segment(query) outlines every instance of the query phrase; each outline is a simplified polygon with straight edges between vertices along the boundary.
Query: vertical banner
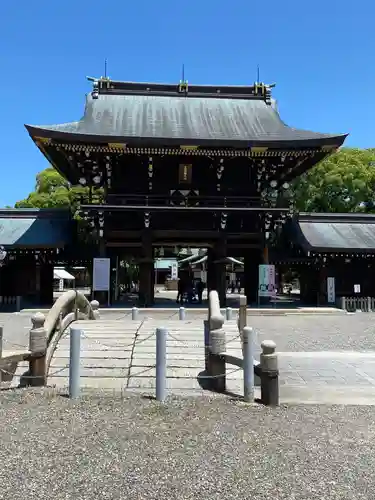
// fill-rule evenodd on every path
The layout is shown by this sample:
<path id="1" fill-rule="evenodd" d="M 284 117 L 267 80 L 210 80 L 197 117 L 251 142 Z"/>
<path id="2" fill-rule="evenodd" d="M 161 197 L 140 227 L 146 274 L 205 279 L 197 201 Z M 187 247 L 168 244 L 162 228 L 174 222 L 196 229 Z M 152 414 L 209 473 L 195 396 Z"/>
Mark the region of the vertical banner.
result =
<path id="1" fill-rule="evenodd" d="M 177 262 L 173 262 L 171 266 L 171 279 L 175 280 L 178 279 L 178 264 Z"/>
<path id="2" fill-rule="evenodd" d="M 93 291 L 104 291 L 109 292 L 110 288 L 110 258 L 93 258 Z"/>
<path id="3" fill-rule="evenodd" d="M 335 287 L 335 278 L 333 277 L 327 277 L 327 299 L 328 303 L 334 303 L 336 302 Z"/>
<path id="4" fill-rule="evenodd" d="M 275 276 L 275 265 L 259 265 L 259 278 L 258 293 L 259 297 L 276 297 Z"/>

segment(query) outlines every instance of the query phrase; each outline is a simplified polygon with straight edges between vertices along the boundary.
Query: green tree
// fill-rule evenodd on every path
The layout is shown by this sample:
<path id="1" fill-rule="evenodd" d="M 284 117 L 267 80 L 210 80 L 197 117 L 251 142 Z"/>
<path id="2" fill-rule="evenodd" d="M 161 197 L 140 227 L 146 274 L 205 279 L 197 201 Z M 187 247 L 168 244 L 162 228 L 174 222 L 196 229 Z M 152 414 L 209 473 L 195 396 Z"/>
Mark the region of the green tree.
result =
<path id="1" fill-rule="evenodd" d="M 311 170 L 294 181 L 293 186 L 295 201 L 297 210 L 309 212 L 341 212 L 374 211 L 375 207 L 375 149 L 360 149 L 344 148 L 333 155 L 328 157 Z"/>
<path id="2" fill-rule="evenodd" d="M 71 208 L 72 212 L 75 213 L 79 204 L 83 202 L 88 202 L 90 196 L 88 187 L 76 186 L 71 186 L 67 180 L 62 176 L 52 167 L 49 167 L 38 174 L 37 173 L 35 190 L 31 193 L 23 200 L 19 201 L 15 204 L 15 208 Z M 92 201 L 98 203 L 102 201 L 103 192 L 102 189 L 97 189 L 92 192 L 91 197 Z"/>

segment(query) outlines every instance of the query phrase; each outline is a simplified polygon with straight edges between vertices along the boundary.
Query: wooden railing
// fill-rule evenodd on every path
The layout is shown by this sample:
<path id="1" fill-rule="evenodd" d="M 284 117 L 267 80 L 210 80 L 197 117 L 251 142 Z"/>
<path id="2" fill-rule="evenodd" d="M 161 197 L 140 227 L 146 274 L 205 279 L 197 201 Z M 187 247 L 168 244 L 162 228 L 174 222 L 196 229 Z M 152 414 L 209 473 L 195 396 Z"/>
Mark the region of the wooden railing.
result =
<path id="1" fill-rule="evenodd" d="M 255 207 L 260 205 L 260 198 L 252 196 L 216 196 L 194 195 L 181 196 L 179 199 L 177 196 L 152 194 L 108 194 L 106 201 L 108 204 L 115 205 L 163 206 L 195 206 L 218 207 Z"/>

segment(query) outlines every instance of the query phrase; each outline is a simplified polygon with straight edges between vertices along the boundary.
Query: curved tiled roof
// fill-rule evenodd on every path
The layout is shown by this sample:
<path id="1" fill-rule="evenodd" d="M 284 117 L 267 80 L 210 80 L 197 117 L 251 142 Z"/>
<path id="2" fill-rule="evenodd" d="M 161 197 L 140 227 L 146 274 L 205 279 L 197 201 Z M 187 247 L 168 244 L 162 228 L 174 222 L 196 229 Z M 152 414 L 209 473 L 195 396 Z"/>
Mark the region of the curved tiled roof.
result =
<path id="1" fill-rule="evenodd" d="M 351 252 L 364 252 L 375 253 L 375 215 L 371 214 L 320 214 L 301 214 L 294 223 L 294 240 L 303 247 L 305 251 L 326 252 L 344 251 Z"/>
<path id="2" fill-rule="evenodd" d="M 263 100 L 222 97 L 188 97 L 184 95 L 149 95 L 102 93 L 94 97 L 91 92 L 87 97 L 85 112 L 81 120 L 63 124 L 37 127 L 26 125 L 30 135 L 63 139 L 79 138 L 101 142 L 109 141 L 118 142 L 157 141 L 166 144 L 197 144 L 247 147 L 254 145 L 296 147 L 313 147 L 329 144 L 340 146 L 347 135 L 334 135 L 317 133 L 289 127 L 281 119 L 277 111 Z"/>
<path id="3" fill-rule="evenodd" d="M 64 247 L 71 239 L 71 234 L 72 230 L 69 210 L 51 209 L 0 209 L 0 245 L 6 248 L 53 248 Z"/>

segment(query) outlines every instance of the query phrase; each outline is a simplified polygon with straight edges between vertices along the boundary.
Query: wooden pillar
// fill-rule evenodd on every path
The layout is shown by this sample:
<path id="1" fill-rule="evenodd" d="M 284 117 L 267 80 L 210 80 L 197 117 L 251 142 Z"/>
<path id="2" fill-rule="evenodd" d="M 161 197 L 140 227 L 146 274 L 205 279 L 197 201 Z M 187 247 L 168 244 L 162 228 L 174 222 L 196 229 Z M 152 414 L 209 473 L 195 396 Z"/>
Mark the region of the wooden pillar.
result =
<path id="1" fill-rule="evenodd" d="M 53 264 L 47 263 L 41 263 L 39 267 L 40 271 L 39 270 L 40 282 L 40 288 L 39 299 L 40 305 L 47 306 L 52 306 L 53 302 Z"/>
<path id="2" fill-rule="evenodd" d="M 142 307 L 151 307 L 154 303 L 154 263 L 152 241 L 151 233 L 146 229 L 142 237 L 142 256 L 139 260 L 139 305 Z"/>
<path id="3" fill-rule="evenodd" d="M 269 250 L 267 245 L 265 245 L 263 249 L 263 264 L 265 264 L 265 265 L 269 264 Z"/>
<path id="4" fill-rule="evenodd" d="M 317 305 L 319 301 L 319 270 L 314 266 L 309 266 L 305 265 L 307 266 L 301 267 L 299 280 L 300 282 L 300 300 L 303 305 Z"/>
<path id="5" fill-rule="evenodd" d="M 318 300 L 318 304 L 316 305 L 324 306 L 328 305 L 327 288 L 327 282 L 328 270 L 326 266 L 322 266 L 320 270 L 318 275 L 319 283 L 318 292 L 319 290 Z"/>
<path id="6" fill-rule="evenodd" d="M 259 266 L 263 260 L 262 255 L 262 251 L 258 248 L 248 250 L 244 256 L 244 275 L 245 295 L 247 296 L 248 304 L 256 304 L 258 300 L 258 293 L 259 271 Z"/>
<path id="7" fill-rule="evenodd" d="M 35 267 L 35 293 L 37 302 L 40 302 L 41 284 L 41 267 L 39 262 L 37 261 L 36 260 Z"/>
<path id="8" fill-rule="evenodd" d="M 220 239 L 215 245 L 213 250 L 214 266 L 215 289 L 217 290 L 219 297 L 220 303 L 220 307 L 226 307 L 226 293 L 227 289 L 226 274 L 226 267 L 227 247 L 225 239 Z"/>
<path id="9" fill-rule="evenodd" d="M 208 294 L 211 290 L 214 290 L 216 286 L 215 279 L 215 272 L 214 257 L 214 253 L 212 248 L 208 248 L 207 253 L 206 270 L 207 268 L 207 290 Z"/>

